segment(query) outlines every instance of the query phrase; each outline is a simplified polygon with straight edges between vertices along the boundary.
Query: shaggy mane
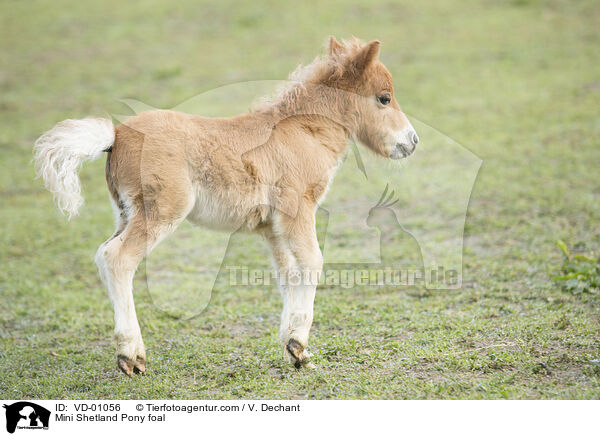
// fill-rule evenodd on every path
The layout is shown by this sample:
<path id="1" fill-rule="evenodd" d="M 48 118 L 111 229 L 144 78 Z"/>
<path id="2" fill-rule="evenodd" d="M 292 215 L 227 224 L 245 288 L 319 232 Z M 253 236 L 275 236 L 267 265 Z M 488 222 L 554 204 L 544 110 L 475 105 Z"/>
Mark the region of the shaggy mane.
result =
<path id="1" fill-rule="evenodd" d="M 291 104 L 305 88 L 307 84 L 317 85 L 327 83 L 335 82 L 335 80 L 341 78 L 348 65 L 348 60 L 353 58 L 366 44 L 355 36 L 350 39 L 340 41 L 342 49 L 331 54 L 319 55 L 310 63 L 306 65 L 299 64 L 289 75 L 287 80 L 276 91 L 274 95 L 262 97 L 252 105 L 251 112 L 258 112 L 272 108 L 273 106 L 286 105 Z"/>

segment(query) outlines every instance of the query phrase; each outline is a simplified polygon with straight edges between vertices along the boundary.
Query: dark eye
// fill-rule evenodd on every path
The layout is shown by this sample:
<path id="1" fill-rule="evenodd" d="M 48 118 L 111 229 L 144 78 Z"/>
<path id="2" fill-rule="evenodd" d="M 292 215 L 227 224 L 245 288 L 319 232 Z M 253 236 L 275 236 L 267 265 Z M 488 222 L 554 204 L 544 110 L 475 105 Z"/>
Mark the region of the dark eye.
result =
<path id="1" fill-rule="evenodd" d="M 387 93 L 385 93 L 383 94 L 378 96 L 377 99 L 380 103 L 384 105 L 388 105 L 391 101 L 391 94 Z"/>

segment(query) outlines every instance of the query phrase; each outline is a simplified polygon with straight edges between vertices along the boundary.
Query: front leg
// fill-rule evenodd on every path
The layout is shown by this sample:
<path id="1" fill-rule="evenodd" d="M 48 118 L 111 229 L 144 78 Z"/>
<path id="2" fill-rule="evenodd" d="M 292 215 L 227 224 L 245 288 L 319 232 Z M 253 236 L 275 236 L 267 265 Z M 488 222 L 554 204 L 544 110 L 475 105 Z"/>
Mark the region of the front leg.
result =
<path id="1" fill-rule="evenodd" d="M 309 334 L 313 319 L 313 307 L 317 284 L 322 270 L 322 257 L 316 236 L 314 208 L 306 208 L 306 213 L 291 218 L 283 214 L 277 217 L 276 225 L 267 234 L 278 270 L 279 287 L 283 298 L 283 309 L 281 317 L 280 338 L 284 354 L 297 368 L 304 366 L 312 366 L 307 350 Z"/>

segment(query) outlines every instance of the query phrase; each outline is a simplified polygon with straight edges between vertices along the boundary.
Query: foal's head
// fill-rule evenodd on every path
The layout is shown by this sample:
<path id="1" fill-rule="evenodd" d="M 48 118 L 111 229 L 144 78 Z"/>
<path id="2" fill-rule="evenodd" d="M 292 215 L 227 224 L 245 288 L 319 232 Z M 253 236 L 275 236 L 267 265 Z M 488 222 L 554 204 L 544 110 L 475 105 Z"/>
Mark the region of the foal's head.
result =
<path id="1" fill-rule="evenodd" d="M 380 41 L 375 41 L 365 44 L 356 39 L 341 44 L 332 36 L 329 42 L 328 65 L 321 76 L 321 84 L 350 93 L 353 97 L 349 116 L 353 136 L 365 145 L 380 155 L 394 159 L 406 157 L 413 153 L 419 141 L 417 134 L 398 104 L 395 97 L 392 76 L 385 66 L 378 60 Z"/>

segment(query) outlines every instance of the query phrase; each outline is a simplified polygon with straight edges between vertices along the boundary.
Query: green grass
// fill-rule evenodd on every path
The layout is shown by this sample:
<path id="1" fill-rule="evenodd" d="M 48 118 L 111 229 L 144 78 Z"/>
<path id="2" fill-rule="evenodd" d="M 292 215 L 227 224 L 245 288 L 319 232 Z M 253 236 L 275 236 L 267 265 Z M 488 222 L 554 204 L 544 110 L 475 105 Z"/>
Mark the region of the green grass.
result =
<path id="1" fill-rule="evenodd" d="M 600 6 L 597 1 L 434 1 L 428 2 L 352 1 L 237 4 L 229 0 L 199 2 L 51 2 L 0 2 L 0 219 L 3 225 L 0 253 L 0 398 L 203 398 L 600 398 L 600 307 L 597 293 L 572 293 L 549 278 L 560 274 L 561 252 L 555 248 L 558 238 L 584 252 L 598 251 L 600 208 L 599 42 Z M 93 262 L 96 247 L 113 231 L 113 219 L 104 183 L 102 161 L 87 165 L 81 173 L 87 203 L 79 218 L 69 223 L 57 213 L 49 195 L 33 177 L 30 147 L 37 136 L 60 119 L 127 112 L 118 99 L 133 98 L 156 107 L 170 108 L 204 91 L 233 82 L 284 78 L 300 62 L 310 62 L 329 34 L 382 40 L 382 58 L 395 77 L 398 97 L 406 112 L 469 148 L 484 160 L 469 205 L 465 235 L 463 289 L 451 291 L 417 289 L 321 287 L 318 291 L 311 347 L 318 370 L 298 372 L 282 363 L 277 338 L 280 299 L 275 289 L 229 287 L 218 282 L 207 310 L 191 319 L 175 319 L 159 309 L 153 297 L 169 304 L 169 297 L 149 293 L 142 267 L 136 281 L 136 304 L 150 362 L 148 375 L 130 380 L 117 373 L 112 340 L 112 309 Z M 266 249 L 250 236 L 237 235 L 228 255 L 233 262 L 267 267 Z"/>

